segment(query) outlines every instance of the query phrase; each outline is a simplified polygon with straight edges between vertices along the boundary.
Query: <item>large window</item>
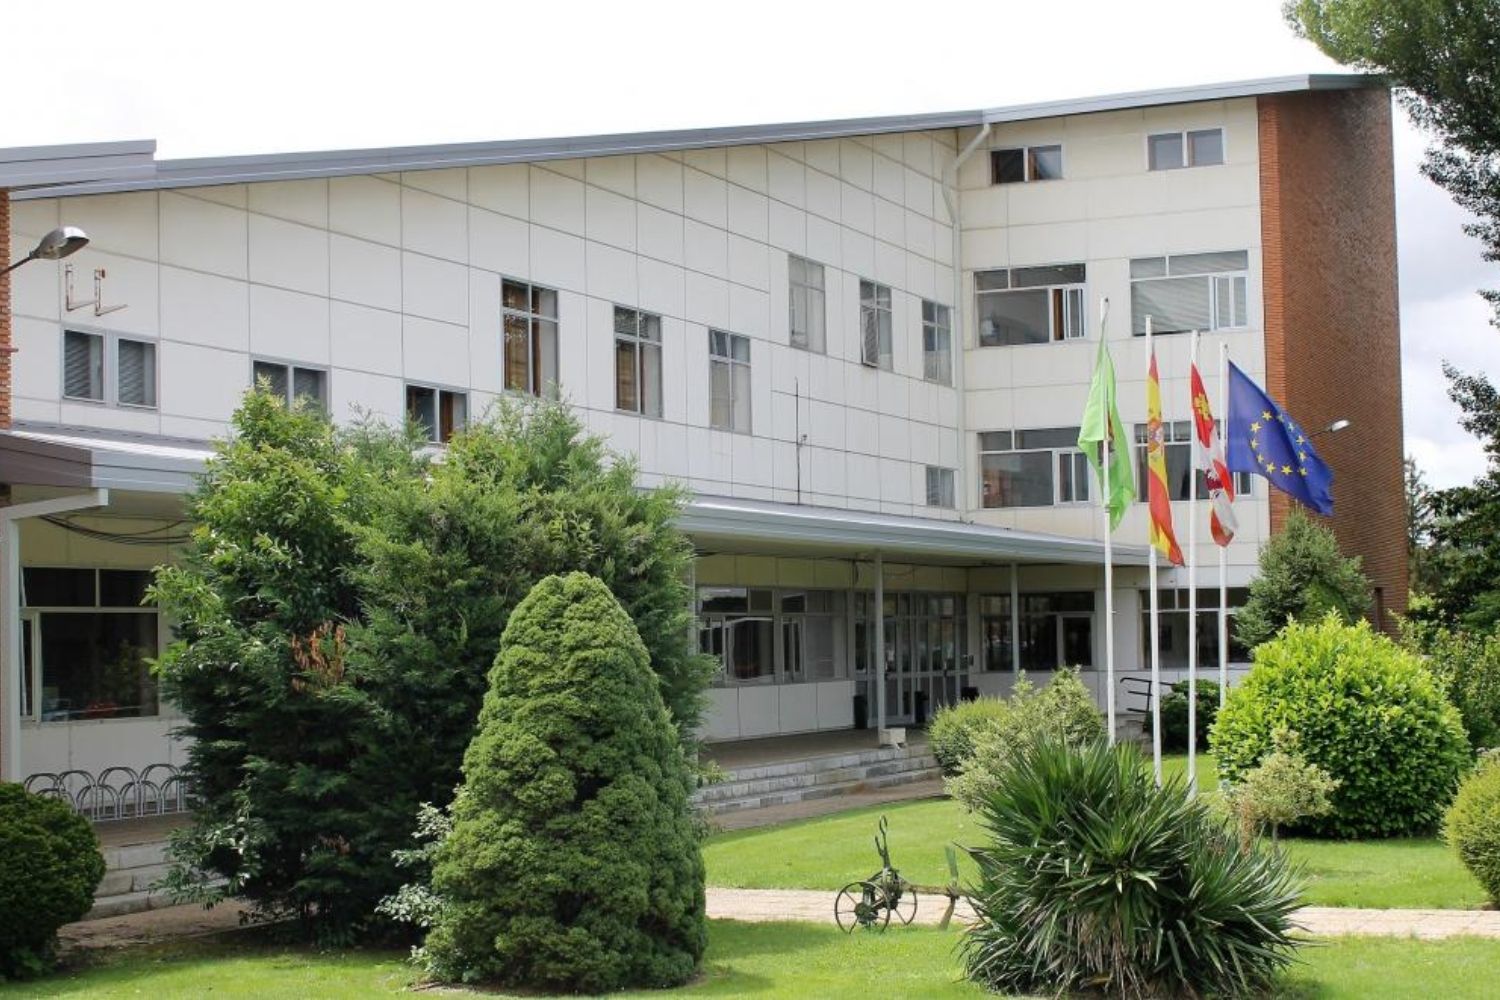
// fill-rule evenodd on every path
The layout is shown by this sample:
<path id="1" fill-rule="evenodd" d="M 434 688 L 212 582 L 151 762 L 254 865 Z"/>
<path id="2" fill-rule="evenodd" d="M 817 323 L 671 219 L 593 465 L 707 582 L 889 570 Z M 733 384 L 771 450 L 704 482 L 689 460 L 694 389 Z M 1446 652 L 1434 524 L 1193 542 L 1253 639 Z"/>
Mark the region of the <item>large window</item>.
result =
<path id="1" fill-rule="evenodd" d="M 824 590 L 789 590 L 777 592 L 781 637 L 782 683 L 836 679 L 844 675 L 844 593 Z"/>
<path id="2" fill-rule="evenodd" d="M 504 336 L 504 383 L 506 389 L 538 396 L 554 391 L 558 378 L 558 293 L 554 290 L 513 280 L 502 282 L 502 313 Z"/>
<path id="3" fill-rule="evenodd" d="M 1006 431 L 980 432 L 981 504 L 987 508 L 1050 506 L 1056 504 L 1083 503 L 1089 500 L 1089 469 L 1085 456 L 1077 447 L 1078 427 Z"/>
<path id="4" fill-rule="evenodd" d="M 408 418 L 422 429 L 428 441 L 435 443 L 447 443 L 455 433 L 467 424 L 467 394 L 463 392 L 413 384 L 408 384 L 406 388 L 406 403 Z"/>
<path id="5" fill-rule="evenodd" d="M 1162 667 L 1173 669 L 1186 668 L 1188 664 L 1189 592 L 1185 589 L 1164 589 L 1159 594 L 1160 662 Z M 1218 628 L 1219 590 L 1215 588 L 1198 588 L 1198 663 L 1201 668 L 1216 667 L 1219 659 Z M 1229 632 L 1229 661 L 1233 663 L 1249 663 L 1250 651 L 1235 639 L 1233 618 L 1248 599 L 1248 590 L 1244 588 L 1228 588 Z M 1141 611 L 1142 663 L 1150 663 L 1150 591 L 1144 590 L 1139 593 Z"/>
<path id="6" fill-rule="evenodd" d="M 825 326 L 826 322 L 825 273 L 822 264 L 793 255 L 789 259 L 789 317 L 791 346 L 820 353 L 826 350 Z"/>
<path id="7" fill-rule="evenodd" d="M 923 379 L 950 386 L 953 380 L 950 308 L 925 299 L 922 304 L 923 340 Z"/>
<path id="8" fill-rule="evenodd" d="M 1053 266 L 1027 267 L 975 272 L 979 344 L 985 347 L 1023 345 L 1082 338 L 1086 334 L 1084 297 L 1086 265 L 1080 263 Z"/>
<path id="9" fill-rule="evenodd" d="M 300 366 L 277 361 L 255 360 L 252 365 L 252 381 L 258 387 L 268 382 L 269 391 L 284 398 L 289 405 L 308 404 L 327 410 L 327 372 L 320 369 Z"/>
<path id="10" fill-rule="evenodd" d="M 662 359 L 661 320 L 659 316 L 633 309 L 616 306 L 614 310 L 616 408 L 651 417 L 662 417 Z"/>
<path id="11" fill-rule="evenodd" d="M 62 395 L 69 399 L 115 404 L 120 406 L 151 409 L 157 406 L 157 350 L 155 342 L 68 329 L 63 335 L 63 378 Z"/>
<path id="12" fill-rule="evenodd" d="M 156 682 L 147 661 L 159 654 L 159 613 L 154 606 L 141 606 L 152 577 L 151 571 L 27 567 L 23 572 L 23 716 L 48 721 L 154 716 L 158 713 Z"/>
<path id="13" fill-rule="evenodd" d="M 992 184 L 1020 183 L 1063 178 L 1062 145 L 1052 144 L 1024 147 L 998 149 L 991 152 Z"/>
<path id="14" fill-rule="evenodd" d="M 863 364 L 890 371 L 893 367 L 892 340 L 893 321 L 892 302 L 892 292 L 889 286 L 866 280 L 860 280 L 860 308 L 861 360 Z"/>
<path id="15" fill-rule="evenodd" d="M 709 333 L 710 375 L 710 426 L 716 429 L 745 433 L 751 431 L 751 389 L 750 340 L 744 336 L 711 329 Z"/>
<path id="16" fill-rule="evenodd" d="M 1222 164 L 1224 160 L 1224 137 L 1222 128 L 1207 129 L 1153 134 L 1147 137 L 1148 170 L 1155 171 Z"/>
<path id="17" fill-rule="evenodd" d="M 1020 669 L 1028 671 L 1050 671 L 1065 667 L 1092 668 L 1092 635 L 1094 593 L 1084 591 L 1020 594 L 1019 620 L 1016 624 L 1020 651 Z M 979 600 L 981 623 L 983 669 L 987 671 L 1011 671 L 1013 664 L 1011 630 L 1013 605 L 1009 595 L 982 595 Z"/>
<path id="18" fill-rule="evenodd" d="M 1193 429 L 1190 420 L 1162 423 L 1169 499 L 1185 501 L 1192 499 L 1190 476 L 1194 473 L 1193 454 Z M 1135 424 L 1134 436 L 1137 447 L 1136 476 L 1139 502 L 1148 502 L 1147 451 L 1148 424 Z M 1236 472 L 1233 477 L 1236 497 L 1249 496 L 1252 486 L 1252 477 L 1250 473 Z M 1197 492 L 1199 500 L 1208 497 L 1205 475 L 1199 470 Z"/>
<path id="19" fill-rule="evenodd" d="M 1241 328 L 1247 326 L 1248 252 L 1228 251 L 1133 259 L 1130 264 L 1132 303 L 1132 328 L 1135 336 L 1144 336 L 1147 316 L 1151 318 L 1153 335 Z"/>
<path id="20" fill-rule="evenodd" d="M 698 591 L 699 650 L 714 657 L 721 666 L 720 684 L 792 683 L 835 679 L 845 675 L 845 597 L 839 591 L 732 587 L 701 587 Z"/>

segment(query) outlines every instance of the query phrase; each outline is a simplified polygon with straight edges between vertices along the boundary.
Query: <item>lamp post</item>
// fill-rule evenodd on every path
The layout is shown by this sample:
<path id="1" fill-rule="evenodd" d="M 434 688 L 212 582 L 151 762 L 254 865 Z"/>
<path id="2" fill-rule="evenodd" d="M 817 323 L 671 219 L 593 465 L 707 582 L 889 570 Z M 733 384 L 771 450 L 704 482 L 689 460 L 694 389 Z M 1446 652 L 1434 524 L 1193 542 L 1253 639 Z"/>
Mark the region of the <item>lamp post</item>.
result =
<path id="1" fill-rule="evenodd" d="M 73 254 L 89 243 L 89 237 L 82 229 L 72 226 L 65 226 L 53 230 L 44 236 L 33 250 L 20 260 L 0 270 L 0 275 L 6 274 L 33 260 L 58 260 Z"/>
<path id="2" fill-rule="evenodd" d="M 1325 434 L 1336 433 L 1344 430 L 1351 426 L 1351 420 L 1344 418 L 1340 418 L 1332 421 L 1325 427 L 1308 435 L 1309 440 L 1314 439 Z"/>

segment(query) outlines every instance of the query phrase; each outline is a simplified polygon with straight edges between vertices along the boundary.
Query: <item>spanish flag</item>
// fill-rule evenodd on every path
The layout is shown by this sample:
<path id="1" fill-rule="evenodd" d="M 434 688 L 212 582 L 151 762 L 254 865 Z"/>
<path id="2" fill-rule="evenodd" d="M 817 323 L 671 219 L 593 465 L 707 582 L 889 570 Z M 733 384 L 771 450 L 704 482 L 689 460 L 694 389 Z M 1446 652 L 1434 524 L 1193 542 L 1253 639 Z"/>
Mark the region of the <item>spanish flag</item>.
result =
<path id="1" fill-rule="evenodd" d="M 1184 565 L 1184 559 L 1173 530 L 1171 503 L 1168 488 L 1160 388 L 1156 358 L 1154 348 L 1151 352 L 1147 388 L 1147 476 L 1150 523 L 1150 542 L 1172 565 Z"/>

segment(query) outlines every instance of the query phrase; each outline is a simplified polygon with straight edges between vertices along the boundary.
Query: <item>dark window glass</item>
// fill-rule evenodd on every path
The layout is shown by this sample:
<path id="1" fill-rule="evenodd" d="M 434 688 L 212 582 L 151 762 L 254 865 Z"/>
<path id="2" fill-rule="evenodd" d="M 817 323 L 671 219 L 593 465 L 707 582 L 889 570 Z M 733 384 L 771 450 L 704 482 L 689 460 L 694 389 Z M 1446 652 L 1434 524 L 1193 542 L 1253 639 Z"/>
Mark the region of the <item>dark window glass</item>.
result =
<path id="1" fill-rule="evenodd" d="M 157 655 L 157 616 L 152 613 L 84 613 L 54 612 L 40 615 L 42 672 L 40 707 L 42 720 L 61 720 L 149 716 L 157 714 L 156 682 L 148 668 L 147 659 Z"/>
<path id="2" fill-rule="evenodd" d="M 996 150 L 991 153 L 992 169 L 992 182 L 996 184 L 1020 183 L 1025 181 L 1025 149 L 1010 149 Z"/>
<path id="3" fill-rule="evenodd" d="M 91 569 L 25 568 L 23 574 L 26 607 L 92 607 L 96 605 L 95 581 L 95 571 Z"/>
<path id="4" fill-rule="evenodd" d="M 100 570 L 100 607 L 131 608 L 142 606 L 153 575 L 151 571 L 143 570 L 107 570 Z"/>

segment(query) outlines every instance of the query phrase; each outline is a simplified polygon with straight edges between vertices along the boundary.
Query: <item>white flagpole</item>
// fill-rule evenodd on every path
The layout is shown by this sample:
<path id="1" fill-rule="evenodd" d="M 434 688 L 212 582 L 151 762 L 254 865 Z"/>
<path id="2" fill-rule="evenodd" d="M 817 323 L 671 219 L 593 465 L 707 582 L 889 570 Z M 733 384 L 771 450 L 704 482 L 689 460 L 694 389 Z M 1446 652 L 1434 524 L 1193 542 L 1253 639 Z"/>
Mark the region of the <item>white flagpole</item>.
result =
<path id="1" fill-rule="evenodd" d="M 1219 608 L 1218 625 L 1219 647 L 1219 705 L 1222 710 L 1227 695 L 1229 654 L 1228 644 L 1227 577 L 1227 545 L 1218 547 L 1219 575 Z M 1227 422 L 1227 386 L 1228 342 L 1223 340 L 1220 345 L 1219 413 L 1220 427 Z M 1222 430 L 1218 432 L 1219 448 L 1223 450 L 1225 436 Z"/>
<path id="2" fill-rule="evenodd" d="M 1196 590 L 1197 516 L 1196 502 L 1198 498 L 1196 462 L 1190 472 L 1189 523 L 1188 549 L 1186 554 L 1189 597 L 1188 648 L 1188 709 L 1187 790 L 1189 798 L 1196 797 L 1196 738 L 1197 732 L 1196 701 L 1197 641 L 1197 595 Z M 1198 331 L 1190 333 L 1190 363 L 1196 367 L 1198 348 Z"/>
<path id="3" fill-rule="evenodd" d="M 1153 766 L 1156 785 L 1160 787 L 1162 783 L 1162 745 L 1160 703 L 1161 698 L 1159 608 L 1157 550 L 1155 545 L 1148 545 L 1149 568 L 1150 610 L 1149 627 L 1150 649 L 1152 735 Z M 1152 354 L 1152 318 L 1148 315 L 1145 319 L 1145 333 L 1148 352 L 1148 364 Z M 1148 482 L 1147 489 L 1149 498 L 1151 488 Z M 1149 466 L 1146 475 L 1150 476 Z"/>
<path id="4" fill-rule="evenodd" d="M 1111 525 L 1109 502 L 1110 439 L 1113 431 L 1112 417 L 1113 407 L 1106 407 L 1104 418 L 1106 426 L 1101 445 L 1101 468 L 1102 472 L 1101 495 L 1104 531 L 1105 647 L 1107 692 L 1106 696 L 1108 739 L 1110 745 L 1114 745 L 1116 737 L 1115 670 L 1113 624 L 1113 587 Z M 1105 337 L 1109 301 L 1106 296 L 1101 302 L 1100 333 L 1101 345 Z"/>

